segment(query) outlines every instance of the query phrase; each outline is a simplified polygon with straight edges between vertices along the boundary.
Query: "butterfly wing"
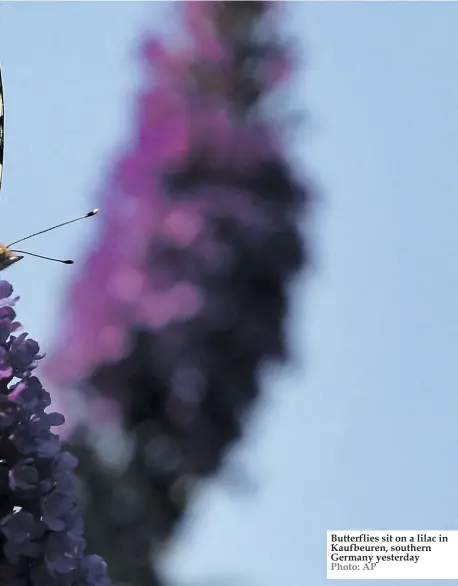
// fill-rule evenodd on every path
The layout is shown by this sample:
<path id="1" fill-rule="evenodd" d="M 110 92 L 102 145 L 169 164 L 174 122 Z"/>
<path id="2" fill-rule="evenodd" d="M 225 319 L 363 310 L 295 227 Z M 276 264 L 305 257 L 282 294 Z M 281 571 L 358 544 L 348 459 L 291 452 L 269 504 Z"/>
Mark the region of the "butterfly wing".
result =
<path id="1" fill-rule="evenodd" d="M 1 189 L 3 170 L 3 166 L 4 144 L 4 108 L 3 91 L 3 87 L 1 71 L 1 66 L 0 69 L 0 191 Z"/>

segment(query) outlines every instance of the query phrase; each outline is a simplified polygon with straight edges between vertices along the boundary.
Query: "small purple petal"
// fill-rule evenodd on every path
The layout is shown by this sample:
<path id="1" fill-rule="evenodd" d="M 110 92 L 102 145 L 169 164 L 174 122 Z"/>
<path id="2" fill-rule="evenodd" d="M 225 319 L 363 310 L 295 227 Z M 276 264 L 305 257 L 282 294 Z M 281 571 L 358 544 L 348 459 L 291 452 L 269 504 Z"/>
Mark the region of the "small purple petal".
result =
<path id="1" fill-rule="evenodd" d="M 13 292 L 13 288 L 11 284 L 9 282 L 5 281 L 0 281 L 0 299 L 4 299 L 7 298 L 11 296 Z"/>
<path id="2" fill-rule="evenodd" d="M 9 483 L 12 490 L 21 489 L 26 490 L 37 486 L 38 482 L 38 473 L 35 467 L 29 465 L 29 462 L 33 463 L 33 460 L 20 460 L 11 470 L 9 474 L 10 481 Z"/>
<path id="3" fill-rule="evenodd" d="M 51 427 L 54 427 L 62 425 L 65 423 L 65 418 L 62 414 L 55 412 L 48 414 L 48 422 Z"/>

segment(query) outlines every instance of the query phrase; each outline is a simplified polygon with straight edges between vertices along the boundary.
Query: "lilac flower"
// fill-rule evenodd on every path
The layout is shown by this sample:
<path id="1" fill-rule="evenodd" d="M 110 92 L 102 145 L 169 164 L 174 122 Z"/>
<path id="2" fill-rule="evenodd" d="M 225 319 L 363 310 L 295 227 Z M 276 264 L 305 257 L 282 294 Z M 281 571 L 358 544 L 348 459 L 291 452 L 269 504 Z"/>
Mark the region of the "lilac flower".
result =
<path id="1" fill-rule="evenodd" d="M 171 324 L 184 323 L 211 312 L 211 319 L 229 320 L 231 313 L 221 309 L 231 302 L 214 302 L 208 284 L 201 281 L 207 275 L 232 275 L 239 256 L 228 239 L 244 239 L 247 245 L 256 246 L 264 264 L 268 263 L 283 277 L 287 277 L 299 263 L 301 254 L 294 216 L 307 198 L 302 187 L 294 183 L 287 166 L 280 156 L 277 134 L 255 110 L 257 103 L 245 96 L 262 93 L 272 77 L 263 78 L 270 62 L 286 61 L 284 53 L 270 40 L 264 44 L 230 38 L 231 30 L 224 39 L 217 25 L 247 20 L 247 37 L 267 6 L 265 2 L 223 3 L 187 2 L 183 9 L 192 33 L 199 34 L 185 53 L 170 53 L 153 40 L 144 40 L 142 51 L 149 67 L 155 68 L 158 79 L 139 96 L 133 142 L 129 151 L 120 158 L 105 190 L 105 225 L 98 244 L 90 254 L 71 291 L 61 337 L 46 367 L 46 376 L 58 387 L 78 383 L 101 364 L 126 358 L 132 346 L 131 329 L 145 327 L 159 335 Z"/>
<path id="2" fill-rule="evenodd" d="M 138 98 L 132 144 L 119 160 L 105 188 L 105 227 L 72 288 L 60 340 L 45 372 L 55 387 L 78 387 L 89 400 L 88 423 L 98 429 L 100 396 L 118 406 L 124 428 L 133 442 L 133 456 L 114 484 L 92 450 L 86 429 L 69 438 L 81 453 L 81 476 L 86 487 L 90 539 L 108 560 L 115 579 L 142 585 L 134 566 L 141 568 L 142 577 L 147 576 L 149 549 L 167 542 L 184 513 L 191 493 L 199 481 L 221 470 L 227 450 L 242 437 L 249 410 L 259 395 L 259 367 L 267 360 L 287 357 L 283 328 L 287 310 L 287 287 L 290 279 L 307 261 L 297 223 L 310 198 L 309 190 L 294 178 L 282 150 L 280 132 L 263 109 L 261 100 L 283 77 L 291 61 L 272 30 L 272 7 L 266 2 L 181 2 L 190 36 L 185 49 L 172 52 L 152 39 L 145 39 L 141 49 L 147 65 L 145 89 Z M 122 563 L 125 548 L 129 548 L 129 567 Z"/>
<path id="3" fill-rule="evenodd" d="M 3 280 L 0 284 L 0 482 L 0 586 L 107 586 L 111 584 L 106 574 L 105 564 L 100 557 L 84 555 L 85 541 L 83 535 L 81 514 L 75 494 L 74 469 L 77 463 L 76 458 L 61 450 L 59 439 L 49 428 L 63 424 L 64 418 L 60 413 L 48 413 L 44 410 L 50 406 L 50 397 L 32 373 L 39 359 L 39 346 L 24 333 L 17 337 L 11 334 L 19 327 L 11 303 L 12 286 Z"/>

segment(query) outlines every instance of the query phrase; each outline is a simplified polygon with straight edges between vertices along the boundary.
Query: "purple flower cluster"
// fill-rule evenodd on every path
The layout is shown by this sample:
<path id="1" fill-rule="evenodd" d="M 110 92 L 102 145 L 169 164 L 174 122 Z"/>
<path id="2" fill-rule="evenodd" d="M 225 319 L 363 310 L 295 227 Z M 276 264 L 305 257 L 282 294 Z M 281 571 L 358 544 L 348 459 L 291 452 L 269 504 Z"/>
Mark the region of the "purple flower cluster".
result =
<path id="1" fill-rule="evenodd" d="M 294 182 L 279 149 L 278 133 L 254 109 L 258 102 L 246 95 L 258 95 L 279 78 L 289 59 L 273 42 L 250 44 L 244 38 L 268 8 L 267 2 L 186 2 L 182 7 L 192 40 L 185 51 L 169 51 L 154 40 L 145 40 L 141 48 L 148 66 L 155 74 L 146 77 L 147 89 L 139 96 L 131 148 L 119 160 L 101 198 L 104 210 L 102 232 L 71 290 L 60 338 L 45 370 L 47 378 L 59 388 L 72 386 L 83 380 L 101 364 L 114 363 L 128 356 L 132 348 L 131 330 L 138 328 L 163 336 L 168 327 L 201 319 L 213 321 L 215 327 L 231 328 L 232 315 L 238 312 L 230 287 L 223 298 L 216 299 L 212 290 L 228 288 L 222 279 L 234 279 L 240 263 L 239 244 L 252 249 L 260 274 L 265 265 L 283 280 L 300 264 L 300 247 L 294 217 L 308 197 L 303 188 Z M 246 20 L 247 33 L 241 34 L 236 27 Z M 220 27 L 227 29 L 224 37 Z"/>
<path id="2" fill-rule="evenodd" d="M 38 344 L 24 333 L 16 337 L 13 333 L 19 328 L 11 297 L 13 289 L 9 283 L 1 280 L 0 285 L 0 586 L 110 586 L 105 564 L 100 557 L 84 554 L 85 546 L 82 517 L 75 494 L 75 481 L 74 471 L 77 461 L 70 453 L 62 451 L 59 439 L 49 428 L 63 424 L 64 418 L 60 413 L 48 413 L 44 410 L 50 405 L 50 396 L 32 373 L 41 357 Z"/>
<path id="3" fill-rule="evenodd" d="M 111 490 L 110 473 L 90 454 L 90 436 L 81 431 L 70 439 L 84 455 L 81 469 L 87 495 L 88 540 L 108 561 L 116 580 L 142 584 L 144 579 L 134 579 L 134 557 L 137 552 L 138 567 L 147 565 L 149 545 L 167 542 L 184 513 L 195 484 L 220 470 L 228 449 L 242 436 L 249 412 L 260 392 L 259 367 L 265 360 L 286 358 L 284 324 L 288 307 L 287 289 L 290 278 L 308 262 L 297 223 L 310 200 L 309 188 L 295 179 L 282 150 L 279 131 L 260 103 L 265 94 L 281 80 L 290 62 L 268 22 L 274 8 L 266 2 L 180 2 L 190 35 L 186 47 L 173 51 L 148 38 L 141 47 L 148 66 L 145 91 L 139 95 L 131 145 L 120 158 L 107 185 L 103 204 L 105 225 L 71 291 L 57 346 L 45 374 L 58 389 L 79 387 L 91 402 L 86 422 L 99 429 L 109 401 L 116 407 L 133 444 L 132 457 Z M 127 567 L 121 553 L 132 546 Z"/>

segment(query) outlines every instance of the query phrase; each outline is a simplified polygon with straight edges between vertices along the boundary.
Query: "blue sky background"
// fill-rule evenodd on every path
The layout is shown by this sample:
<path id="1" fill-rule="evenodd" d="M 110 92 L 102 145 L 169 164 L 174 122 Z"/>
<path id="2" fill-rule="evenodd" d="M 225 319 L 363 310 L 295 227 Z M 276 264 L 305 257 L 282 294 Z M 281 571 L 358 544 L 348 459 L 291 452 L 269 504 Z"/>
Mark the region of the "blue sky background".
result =
<path id="1" fill-rule="evenodd" d="M 185 529 L 169 555 L 166 568 L 172 578 L 188 581 L 224 576 L 254 586 L 319 585 L 325 582 L 325 533 L 327 529 L 456 529 L 458 525 L 458 393 L 458 81 L 458 5 L 454 3 L 289 3 L 284 18 L 284 32 L 297 38 L 302 64 L 285 99 L 286 109 L 310 112 L 311 121 L 295 134 L 290 148 L 298 169 L 307 165 L 320 186 L 322 201 L 315 218 L 316 270 L 305 290 L 303 281 L 296 283 L 290 333 L 297 363 L 285 371 L 266 373 L 266 399 L 259 409 L 247 441 L 234 455 L 247 465 L 259 488 L 254 498 L 239 496 L 219 480 L 198 496 Z M 146 28 L 177 32 L 176 16 L 170 3 L 1 3 L 0 8 L 0 49 L 6 101 L 5 169 L 0 214 L 1 240 L 6 242 L 95 208 L 99 189 L 116 151 L 129 135 L 133 97 L 140 82 L 141 65 L 136 55 L 138 34 Z M 40 341 L 44 350 L 50 348 L 65 298 L 65 290 L 78 266 L 68 267 L 27 258 L 4 274 L 22 297 L 18 314 L 29 332 Z M 28 249 L 40 253 L 79 259 L 96 233 L 98 218 L 39 238 Z"/>

